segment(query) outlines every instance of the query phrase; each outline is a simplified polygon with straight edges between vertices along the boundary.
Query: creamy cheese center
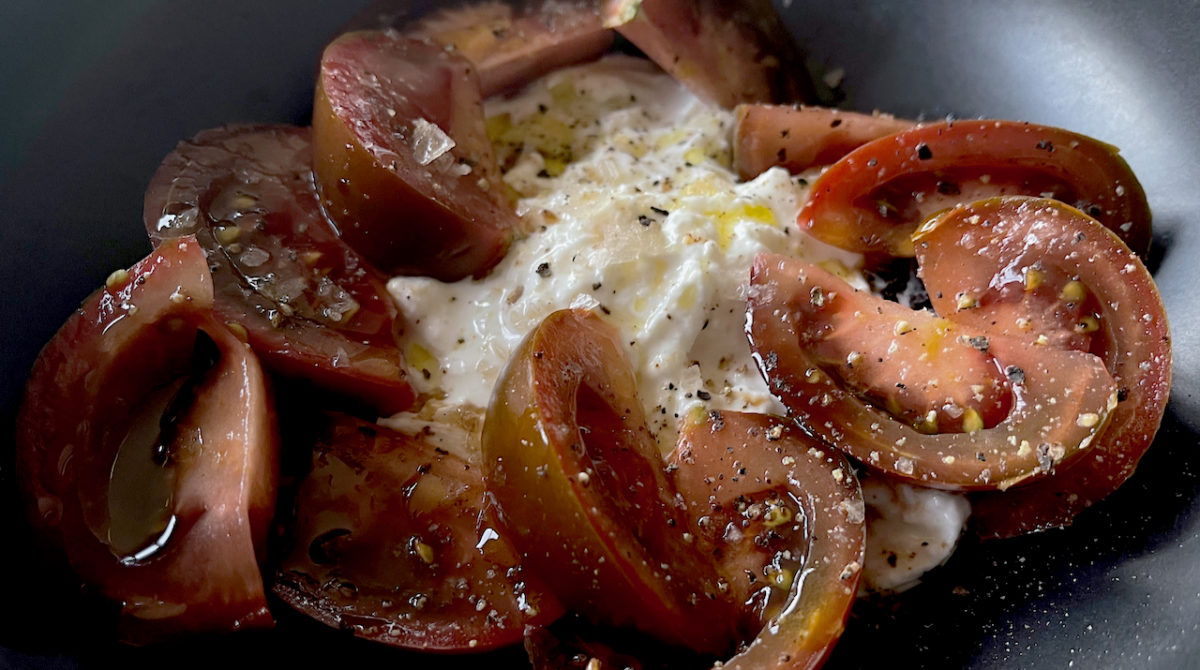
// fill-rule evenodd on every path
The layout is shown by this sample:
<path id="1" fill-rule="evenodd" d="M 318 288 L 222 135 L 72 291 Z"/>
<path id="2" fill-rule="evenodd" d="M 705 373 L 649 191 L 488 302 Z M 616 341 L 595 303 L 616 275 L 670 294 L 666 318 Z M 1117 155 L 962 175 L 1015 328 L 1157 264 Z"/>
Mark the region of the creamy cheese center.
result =
<path id="1" fill-rule="evenodd" d="M 537 81 L 516 97 L 488 101 L 488 128 L 505 171 L 504 181 L 516 194 L 525 233 L 488 277 L 449 284 L 426 278 L 396 277 L 387 286 L 406 316 L 405 352 L 417 390 L 432 399 L 421 409 L 381 421 L 404 432 L 425 431 L 433 442 L 474 462 L 479 459 L 479 431 L 495 382 L 520 341 L 551 312 L 572 306 L 597 310 L 622 333 L 651 429 L 664 454 L 675 446 L 677 419 L 695 411 L 732 410 L 784 414 L 754 365 L 743 330 L 749 270 L 757 253 L 777 252 L 821 264 L 860 287 L 867 286 L 857 269 L 862 258 L 812 239 L 796 227 L 797 212 L 807 196 L 807 180 L 775 167 L 749 182 L 739 182 L 729 163 L 732 113 L 705 105 L 646 60 L 612 55 L 594 64 L 561 70 Z M 957 536 L 963 519 L 936 537 Z M 953 546 L 929 559 L 935 566 Z"/>

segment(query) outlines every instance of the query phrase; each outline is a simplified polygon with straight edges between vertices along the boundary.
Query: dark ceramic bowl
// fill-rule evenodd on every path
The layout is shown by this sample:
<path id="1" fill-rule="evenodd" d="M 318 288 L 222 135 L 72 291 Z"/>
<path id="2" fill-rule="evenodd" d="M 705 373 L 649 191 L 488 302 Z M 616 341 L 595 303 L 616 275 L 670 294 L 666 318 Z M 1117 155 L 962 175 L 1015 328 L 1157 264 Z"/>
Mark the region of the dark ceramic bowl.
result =
<path id="1" fill-rule="evenodd" d="M 783 1 L 787 21 L 818 66 L 843 70 L 847 107 L 884 110 L 907 116 L 1016 118 L 1067 127 L 1117 144 L 1146 187 L 1155 216 L 1156 244 L 1153 259 L 1175 335 L 1175 388 L 1163 430 L 1135 477 L 1103 504 L 1081 515 L 1071 529 L 982 546 L 969 543 L 924 585 L 892 601 L 860 606 L 828 667 L 1153 668 L 1200 667 L 1200 457 L 1195 430 L 1200 427 L 1200 306 L 1194 298 L 1200 272 L 1200 39 L 1200 3 L 1192 1 L 1049 0 L 893 2 L 889 0 Z M 149 250 L 140 222 L 143 187 L 162 157 L 180 140 L 204 128 L 232 121 L 307 121 L 314 69 L 321 46 L 364 6 L 364 1 L 111 0 L 107 2 L 6 0 L 0 8 L 0 263 L 2 312 L 8 319 L 2 357 L 3 517 L 6 539 L 0 546 L 4 589 L 0 667 L 151 667 L 259 665 L 305 667 L 328 663 L 383 664 L 393 667 L 520 665 L 521 654 L 435 660 L 359 643 L 282 611 L 278 630 L 139 650 L 123 648 L 96 632 L 90 613 L 48 576 L 28 548 L 11 481 L 11 423 L 26 374 L 38 350 L 77 304 L 115 268 L 127 266 Z"/>

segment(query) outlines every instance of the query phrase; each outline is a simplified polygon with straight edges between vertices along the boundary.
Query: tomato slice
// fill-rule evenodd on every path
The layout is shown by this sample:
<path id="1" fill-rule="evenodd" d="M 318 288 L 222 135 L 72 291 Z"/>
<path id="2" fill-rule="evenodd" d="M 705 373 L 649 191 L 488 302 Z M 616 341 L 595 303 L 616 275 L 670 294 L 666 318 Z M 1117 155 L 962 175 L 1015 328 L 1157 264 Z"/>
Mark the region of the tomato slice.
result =
<path id="1" fill-rule="evenodd" d="M 912 128 L 913 122 L 888 115 L 859 113 L 823 107 L 756 104 L 744 104 L 736 107 L 733 137 L 733 163 L 741 179 L 748 180 L 775 166 L 783 167 L 795 174 L 815 166 L 830 165 L 863 144 Z"/>
<path id="2" fill-rule="evenodd" d="M 745 0 L 735 3 L 706 0 L 604 0 L 601 11 L 604 27 L 614 28 L 662 68 L 707 102 L 730 109 L 741 103 L 798 102 L 813 98 L 813 88 L 793 39 L 769 0 Z"/>
<path id="3" fill-rule="evenodd" d="M 613 31 L 603 28 L 594 4 L 575 0 L 550 0 L 533 6 L 516 7 L 506 3 L 480 3 L 441 10 L 404 29 L 405 34 L 453 48 L 474 66 L 478 74 L 482 97 L 487 97 L 517 88 L 544 74 L 560 68 L 597 58 L 610 49 L 614 40 Z"/>
<path id="4" fill-rule="evenodd" d="M 698 539 L 689 542 L 682 530 L 684 519 L 636 395 L 635 379 L 617 332 L 591 312 L 565 309 L 551 314 L 522 342 L 499 381 L 485 421 L 483 443 L 486 479 L 529 569 L 545 579 L 567 607 L 607 625 L 634 627 L 667 642 L 714 654 L 727 653 L 734 640 L 733 605 L 719 596 L 716 571 Z"/>
<path id="5" fill-rule="evenodd" d="M 258 566 L 274 506 L 277 445 L 273 413 L 263 372 L 245 344 L 211 317 L 213 290 L 202 248 L 192 238 L 166 241 L 153 253 L 127 271 L 119 271 L 72 316 L 42 352 L 34 366 L 17 420 L 17 464 L 30 501 L 33 526 L 60 547 L 82 580 L 121 608 L 121 635 L 127 642 L 144 643 L 184 633 L 227 631 L 271 625 Z"/>
<path id="6" fill-rule="evenodd" d="M 723 664 L 723 668 L 815 668 L 823 662 L 840 636 L 856 596 L 865 552 L 865 508 L 859 483 L 847 459 L 780 419 L 764 415 L 713 411 L 705 421 L 684 420 L 679 443 L 670 458 L 678 490 L 686 501 L 692 530 L 716 547 L 713 554 L 735 602 L 745 603 L 757 634 L 749 645 Z"/>
<path id="7" fill-rule="evenodd" d="M 273 592 L 295 608 L 331 626 L 352 631 L 357 636 L 392 645 L 425 651 L 480 652 L 521 641 L 526 624 L 547 624 L 562 613 L 561 605 L 524 571 L 493 506 L 487 500 L 481 471 L 464 460 L 430 446 L 421 439 L 342 415 L 330 415 L 315 430 L 311 471 L 299 487 L 291 546 L 280 567 Z"/>
<path id="8" fill-rule="evenodd" d="M 982 331 L 965 329 L 925 311 L 916 311 L 861 291 L 854 291 L 820 268 L 802 270 L 804 287 L 809 289 L 808 300 L 797 303 L 796 338 L 830 379 L 924 433 L 961 432 L 994 426 L 1007 416 L 1012 404 L 1012 386 L 991 351 L 989 339 L 972 336 Z"/>
<path id="9" fill-rule="evenodd" d="M 1118 388 L 1118 402 L 1106 429 L 1083 458 L 1051 476 L 998 496 L 982 496 L 975 501 L 975 524 L 981 535 L 1003 537 L 1067 524 L 1081 510 L 1109 494 L 1131 475 L 1142 455 L 1150 445 L 1165 411 L 1171 380 L 1170 334 L 1166 314 L 1154 281 L 1137 256 L 1113 234 L 1085 213 L 1052 200 L 1010 197 L 987 200 L 957 207 L 934 220 L 917 234 L 917 254 L 936 309 L 956 320 L 992 332 L 1018 335 L 1050 347 L 1081 348 L 1102 357 Z"/>
<path id="10" fill-rule="evenodd" d="M 810 198 L 799 213 L 799 224 L 824 242 L 873 257 L 913 257 L 912 233 L 931 216 L 957 204 L 1000 195 L 1045 195 L 1077 206 L 1113 230 L 1136 252 L 1144 254 L 1150 245 L 1151 215 L 1142 187 L 1115 147 L 1063 129 L 1010 121 L 972 120 L 925 125 L 871 142 L 845 156 L 813 183 Z"/>
<path id="11" fill-rule="evenodd" d="M 306 379 L 321 388 L 362 400 L 379 412 L 392 413 L 409 407 L 415 397 L 406 379 L 396 339 L 401 321 L 395 304 L 386 293 L 386 280 L 337 238 L 321 214 L 312 182 L 310 131 L 288 126 L 242 126 L 206 130 L 179 146 L 163 162 L 151 182 L 145 198 L 144 222 L 153 242 L 194 234 L 207 251 L 213 278 L 218 319 L 245 330 L 249 342 L 268 367 L 287 376 Z"/>
<path id="12" fill-rule="evenodd" d="M 1010 413 L 997 425 L 968 432 L 927 434 L 862 399 L 824 366 L 809 341 L 842 320 L 884 320 L 897 332 L 902 331 L 883 310 L 887 302 L 859 292 L 824 270 L 786 257 L 763 254 L 757 257 L 752 271 L 747 332 L 754 356 L 772 391 L 810 431 L 869 466 L 927 487 L 968 490 L 1004 489 L 1026 479 L 1042 476 L 1085 450 L 1103 429 L 1110 411 L 1116 403 L 1116 387 L 1100 359 L 1088 353 L 1029 346 L 1008 337 L 987 337 L 987 349 L 1008 376 L 1013 397 Z M 898 368 L 890 374 L 882 366 L 877 374 L 902 384 L 904 367 L 914 359 L 860 347 L 864 359 L 875 358 Z M 941 368 L 937 380 L 953 379 L 957 371 Z M 940 357 L 928 356 L 928 364 L 937 370 Z M 846 330 L 843 336 L 854 337 L 854 330 Z M 874 301 L 878 309 L 865 307 Z"/>
<path id="13" fill-rule="evenodd" d="M 315 171 L 323 204 L 345 242 L 386 273 L 427 275 L 446 281 L 483 275 L 503 257 L 518 219 L 504 192 L 492 148 L 487 138 L 478 78 L 468 61 L 438 45 L 401 36 L 395 32 L 366 31 L 344 34 L 326 47 L 322 60 L 313 117 Z"/>

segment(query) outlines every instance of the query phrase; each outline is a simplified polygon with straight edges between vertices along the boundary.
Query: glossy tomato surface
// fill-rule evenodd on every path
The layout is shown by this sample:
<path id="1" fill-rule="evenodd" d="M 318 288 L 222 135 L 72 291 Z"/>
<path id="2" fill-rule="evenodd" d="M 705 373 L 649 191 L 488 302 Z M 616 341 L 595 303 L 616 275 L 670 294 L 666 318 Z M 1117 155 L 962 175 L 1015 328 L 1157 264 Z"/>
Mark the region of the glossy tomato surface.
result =
<path id="1" fill-rule="evenodd" d="M 1200 154 L 1200 84 L 1194 76 L 1200 8 L 1193 3 L 1041 0 L 1002 3 L 866 0 L 848 4 L 795 0 L 783 11 L 811 57 L 846 94 L 846 107 L 864 112 L 879 109 L 912 119 L 993 117 L 1022 119 L 1071 129 L 1118 145 L 1148 192 L 1157 237 L 1149 262 L 1163 293 L 1176 338 L 1174 388 L 1164 428 L 1131 480 L 1108 500 L 1079 516 L 1072 528 L 978 548 L 970 544 L 925 585 L 878 609 L 861 606 L 826 668 L 937 666 L 984 668 L 1095 667 L 1177 668 L 1200 657 L 1194 625 L 1200 618 L 1200 497 L 1200 454 L 1192 427 L 1200 427 L 1200 311 L 1196 306 L 1200 166 L 1189 157 Z M 307 123 L 320 48 L 369 3 L 202 0 L 114 0 L 99 8 L 94 2 L 11 0 L 0 11 L 0 89 L 18 92 L 0 99 L 0 211 L 3 215 L 2 312 L 11 317 L 2 348 L 3 517 L 14 534 L 2 563 L 12 580 L 11 602 L 22 603 L 0 626 L 0 665 L 11 667 L 214 667 L 253 658 L 296 667 L 343 662 L 349 653 L 361 664 L 416 665 L 423 659 L 344 637 L 281 610 L 275 632 L 138 650 L 122 648 L 90 632 L 71 592 L 46 577 L 26 550 L 12 490 L 11 424 L 19 394 L 36 354 L 76 306 L 115 268 L 127 267 L 150 251 L 139 223 L 142 193 L 157 164 L 181 139 L 229 122 Z M 522 650 L 489 657 L 497 667 L 525 667 Z M 475 667 L 480 660 L 438 659 L 438 667 Z M 371 27 L 389 8 L 376 6 L 369 13 Z"/>

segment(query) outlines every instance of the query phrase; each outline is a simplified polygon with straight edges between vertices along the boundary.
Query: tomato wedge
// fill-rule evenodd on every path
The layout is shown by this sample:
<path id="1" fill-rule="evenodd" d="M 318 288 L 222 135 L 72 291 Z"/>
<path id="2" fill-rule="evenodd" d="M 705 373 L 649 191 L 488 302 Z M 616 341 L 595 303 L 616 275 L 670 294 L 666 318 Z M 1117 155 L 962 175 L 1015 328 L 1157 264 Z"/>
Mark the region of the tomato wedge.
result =
<path id="1" fill-rule="evenodd" d="M 446 281 L 483 275 L 503 257 L 518 221 L 504 191 L 486 130 L 478 78 L 468 61 L 439 45 L 408 38 L 387 30 L 345 33 L 326 47 L 322 60 L 313 115 L 315 170 L 323 204 L 345 242 L 386 273 L 427 275 Z"/>
<path id="2" fill-rule="evenodd" d="M 594 3 L 572 0 L 551 0 L 538 3 L 532 11 L 529 6 L 515 7 L 507 3 L 481 3 L 440 10 L 403 29 L 406 35 L 435 42 L 455 49 L 475 67 L 480 81 L 481 95 L 487 97 L 517 88 L 544 74 L 560 68 L 597 58 L 609 50 L 614 40 L 613 31 L 603 28 Z"/>
<path id="3" fill-rule="evenodd" d="M 1067 524 L 1081 510 L 1109 494 L 1128 478 L 1152 441 L 1165 411 L 1171 380 L 1170 334 L 1165 310 L 1152 278 L 1138 257 L 1111 232 L 1083 212 L 1051 200 L 1008 197 L 961 205 L 934 220 L 916 235 L 917 253 L 935 308 L 961 323 L 1042 343 L 1046 347 L 1080 348 L 1101 357 L 1118 385 L 1118 402 L 1106 429 L 1082 459 L 1048 477 L 998 496 L 982 496 L 975 501 L 975 525 L 982 536 L 1003 537 Z"/>
<path id="4" fill-rule="evenodd" d="M 667 642 L 714 654 L 727 653 L 735 640 L 733 604 L 720 597 L 715 569 L 697 537 L 690 542 L 682 530 L 685 520 L 638 402 L 634 377 L 617 332 L 590 311 L 564 310 L 552 313 L 522 342 L 497 384 L 484 426 L 483 449 L 486 480 L 528 568 L 546 580 L 565 606 L 606 625 L 634 627 Z"/>
<path id="5" fill-rule="evenodd" d="M 480 652 L 521 641 L 526 624 L 548 624 L 563 612 L 557 601 L 522 570 L 507 533 L 487 500 L 481 471 L 459 458 L 432 447 L 421 439 L 342 415 L 330 415 L 315 430 L 311 471 L 299 487 L 291 548 L 280 567 L 273 592 L 295 608 L 331 626 L 350 630 L 357 636 L 392 645 L 425 651 Z"/>
<path id="6" fill-rule="evenodd" d="M 842 633 L 857 592 L 865 550 L 864 502 L 857 478 L 846 458 L 777 417 L 736 412 L 712 412 L 705 421 L 683 420 L 680 441 L 670 459 L 679 492 L 687 502 L 691 530 L 716 547 L 713 554 L 735 601 L 746 604 L 756 637 L 721 668 L 816 668 L 823 662 Z"/>
<path id="7" fill-rule="evenodd" d="M 601 11 L 604 27 L 614 28 L 662 68 L 707 102 L 730 109 L 741 103 L 799 102 L 813 97 L 813 87 L 793 39 L 769 0 L 744 0 L 735 3 L 713 0 L 604 0 Z"/>
<path id="8" fill-rule="evenodd" d="M 410 407 L 414 395 L 405 377 L 403 358 L 395 342 L 401 321 L 396 307 L 386 292 L 386 280 L 336 237 L 321 213 L 314 189 L 311 168 L 312 150 L 309 130 L 295 127 L 242 125 L 206 130 L 179 146 L 165 159 L 150 183 L 144 204 L 144 222 L 153 242 L 194 234 L 208 252 L 218 319 L 244 329 L 252 346 L 268 367 L 287 376 L 306 379 L 323 389 L 357 398 L 384 414 Z"/>
<path id="9" fill-rule="evenodd" d="M 832 164 L 863 144 L 912 128 L 913 122 L 888 115 L 859 113 L 823 107 L 756 104 L 743 104 L 736 107 L 733 137 L 733 163 L 741 179 L 748 180 L 775 166 L 784 167 L 794 174 L 812 167 Z"/>
<path id="10" fill-rule="evenodd" d="M 258 566 L 274 506 L 277 446 L 273 412 L 262 372 L 246 345 L 211 317 L 213 290 L 202 248 L 193 238 L 166 241 L 153 253 L 127 271 L 119 271 L 70 318 L 36 361 L 17 420 L 17 466 L 30 503 L 32 525 L 59 546 L 83 581 L 120 607 L 122 639 L 143 644 L 184 633 L 229 631 L 271 625 Z"/>
<path id="11" fill-rule="evenodd" d="M 1085 136 L 1056 128 L 1012 121 L 972 120 L 925 125 L 871 142 L 845 156 L 813 183 L 810 198 L 799 214 L 799 224 L 821 240 L 844 249 L 866 254 L 873 259 L 914 256 L 911 234 L 932 215 L 956 205 L 996 195 L 1050 196 L 1086 211 L 1115 232 L 1136 252 L 1143 254 L 1150 248 L 1151 215 L 1142 187 L 1116 148 Z"/>
<path id="12" fill-rule="evenodd" d="M 816 356 L 811 345 L 840 320 L 887 320 L 900 338 L 902 330 L 881 310 L 890 303 L 858 291 L 821 268 L 781 256 L 763 254 L 756 258 L 751 275 L 747 332 L 755 359 L 775 396 L 813 433 L 871 467 L 924 486 L 964 490 L 1004 489 L 1026 479 L 1042 476 L 1084 451 L 1101 431 L 1116 400 L 1116 387 L 1101 360 L 1092 354 L 1029 346 L 1010 338 L 988 337 L 987 350 L 1004 370 L 1013 393 L 1011 412 L 997 425 L 966 432 L 926 434 L 859 397 Z M 903 384 L 902 365 L 916 358 L 863 349 L 863 357 L 895 363 L 897 371 L 884 377 Z M 936 379 L 952 379 L 956 371 L 943 368 Z"/>

